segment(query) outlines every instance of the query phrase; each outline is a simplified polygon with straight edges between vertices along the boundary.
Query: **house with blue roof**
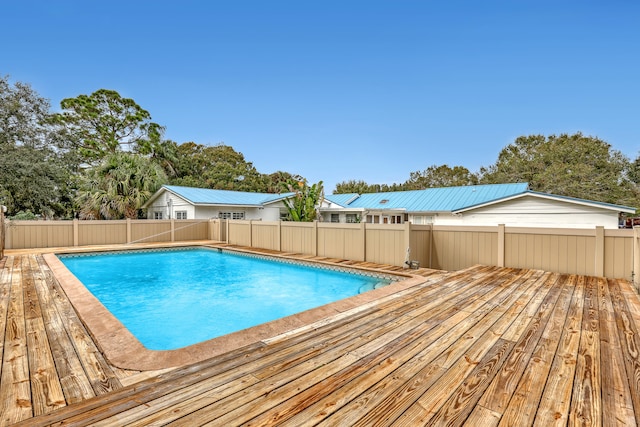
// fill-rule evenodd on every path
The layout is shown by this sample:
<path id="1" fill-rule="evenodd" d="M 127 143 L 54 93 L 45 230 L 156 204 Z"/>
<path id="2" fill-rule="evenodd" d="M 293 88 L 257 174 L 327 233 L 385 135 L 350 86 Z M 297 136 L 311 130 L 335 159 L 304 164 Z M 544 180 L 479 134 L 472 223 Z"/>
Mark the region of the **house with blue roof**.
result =
<path id="1" fill-rule="evenodd" d="M 623 215 L 633 216 L 635 208 L 530 191 L 527 183 L 512 183 L 423 189 L 419 190 L 358 194 L 345 194 L 327 195 L 319 209 L 321 221 L 339 223 L 402 224 L 408 222 L 416 224 L 494 226 L 501 224 L 514 227 L 589 228 L 600 226 L 607 228 L 618 228 Z M 219 219 L 276 221 L 286 218 L 287 212 L 284 201 L 295 193 L 276 194 L 230 191 L 165 185 L 144 204 L 149 219 Z"/>
<path id="2" fill-rule="evenodd" d="M 273 194 L 197 188 L 167 185 L 163 185 L 142 207 L 147 210 L 147 219 L 220 219 L 276 221 L 281 219 L 287 212 L 283 201 L 295 193 Z"/>
<path id="3" fill-rule="evenodd" d="M 432 188 L 421 190 L 388 192 L 364 194 L 343 194 L 326 196 L 325 205 L 321 210 L 323 221 L 334 222 L 356 222 L 400 224 L 408 221 L 415 224 L 495 226 L 501 224 L 508 226 L 533 227 L 592 228 L 596 226 L 602 226 L 606 228 L 618 228 L 622 216 L 635 214 L 635 208 L 549 194 L 529 190 L 527 183 L 513 183 L 439 188 Z"/>

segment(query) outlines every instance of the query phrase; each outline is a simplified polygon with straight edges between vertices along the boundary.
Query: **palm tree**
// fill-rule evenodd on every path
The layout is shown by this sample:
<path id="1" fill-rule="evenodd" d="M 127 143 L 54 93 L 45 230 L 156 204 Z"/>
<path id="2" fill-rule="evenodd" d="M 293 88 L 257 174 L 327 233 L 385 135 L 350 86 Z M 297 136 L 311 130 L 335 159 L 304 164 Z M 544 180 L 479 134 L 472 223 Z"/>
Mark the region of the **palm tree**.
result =
<path id="1" fill-rule="evenodd" d="M 159 165 L 146 157 L 126 152 L 118 152 L 107 156 L 101 164 L 90 171 L 81 184 L 76 201 L 80 208 L 80 219 L 105 219 L 138 218 L 138 214 L 141 207 L 158 188 L 167 181 L 166 175 Z"/>

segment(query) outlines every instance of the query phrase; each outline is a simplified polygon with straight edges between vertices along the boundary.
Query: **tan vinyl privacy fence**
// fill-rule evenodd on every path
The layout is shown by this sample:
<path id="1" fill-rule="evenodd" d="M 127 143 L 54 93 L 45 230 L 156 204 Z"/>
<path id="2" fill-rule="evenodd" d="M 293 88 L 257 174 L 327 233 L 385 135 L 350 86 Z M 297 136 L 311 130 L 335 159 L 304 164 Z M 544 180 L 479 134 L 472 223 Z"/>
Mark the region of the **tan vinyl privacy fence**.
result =
<path id="1" fill-rule="evenodd" d="M 640 246 L 639 229 L 614 230 L 597 227 L 589 229 L 532 228 L 465 226 L 456 226 L 357 224 L 271 222 L 255 221 L 229 221 L 229 243 L 265 249 L 306 254 L 323 257 L 405 266 L 405 261 L 418 261 L 420 266 L 451 271 L 479 264 L 519 268 L 529 268 L 571 274 L 581 274 L 638 280 L 640 268 Z"/>
<path id="2" fill-rule="evenodd" d="M 100 245 L 201 240 L 215 240 L 222 241 L 226 239 L 226 230 L 223 220 L 123 220 L 101 221 L 74 221 L 9 221 L 5 223 L 6 234 L 5 241 L 7 249 L 70 247 Z"/>
<path id="3" fill-rule="evenodd" d="M 640 228 L 615 230 L 601 228 L 583 229 L 495 227 L 372 224 L 305 223 L 274 221 L 206 220 L 155 220 L 77 221 L 11 221 L 6 228 L 5 247 L 9 249 L 78 246 L 143 242 L 164 242 L 198 240 L 215 240 L 243 246 L 329 258 L 378 263 L 406 267 L 406 261 L 416 261 L 420 266 L 451 271 L 479 264 L 521 268 L 530 268 L 563 273 L 601 276 L 639 281 L 640 263 Z"/>

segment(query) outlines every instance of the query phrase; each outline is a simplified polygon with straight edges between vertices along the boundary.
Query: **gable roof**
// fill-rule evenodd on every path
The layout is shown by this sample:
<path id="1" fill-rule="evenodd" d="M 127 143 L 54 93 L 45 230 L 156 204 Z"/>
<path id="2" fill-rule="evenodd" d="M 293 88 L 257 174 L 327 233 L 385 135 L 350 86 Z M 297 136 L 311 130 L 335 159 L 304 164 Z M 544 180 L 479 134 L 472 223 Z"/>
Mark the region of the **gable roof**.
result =
<path id="1" fill-rule="evenodd" d="M 266 193 L 244 192 L 228 190 L 207 189 L 167 185 L 163 185 L 159 191 L 145 203 L 145 207 L 149 205 L 165 190 L 195 205 L 218 205 L 249 206 L 261 206 L 288 198 L 295 193 L 274 194 Z"/>
<path id="2" fill-rule="evenodd" d="M 636 208 L 626 206 L 607 203 L 565 196 L 556 195 L 548 193 L 539 192 L 531 190 L 528 190 L 520 194 L 498 200 L 465 207 L 454 211 L 454 213 L 460 213 L 468 210 L 475 209 L 495 203 L 527 197 L 533 197 L 576 204 L 620 212 L 631 213 L 631 214 L 635 213 Z"/>
<path id="3" fill-rule="evenodd" d="M 496 184 L 452 187 L 434 188 L 419 190 L 372 193 L 363 194 L 354 198 L 354 194 L 329 195 L 325 198 L 345 208 L 356 208 L 373 210 L 402 209 L 409 212 L 454 212 L 472 206 L 480 205 L 511 197 L 526 192 L 528 188 L 528 183 L 512 183 L 510 184 Z"/>

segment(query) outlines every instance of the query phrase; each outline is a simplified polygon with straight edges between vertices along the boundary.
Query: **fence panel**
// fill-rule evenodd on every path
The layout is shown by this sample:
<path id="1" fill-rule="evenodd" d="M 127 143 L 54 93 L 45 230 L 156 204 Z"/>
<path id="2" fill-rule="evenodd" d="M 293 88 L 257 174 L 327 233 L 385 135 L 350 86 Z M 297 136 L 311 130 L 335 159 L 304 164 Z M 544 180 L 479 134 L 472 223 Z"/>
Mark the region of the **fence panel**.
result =
<path id="1" fill-rule="evenodd" d="M 595 263 L 596 257 L 596 239 L 594 230 L 576 229 L 510 228 L 505 231 L 505 266 L 519 268 L 530 268 L 569 274 L 580 274 L 593 275 L 597 272 Z"/>
<path id="2" fill-rule="evenodd" d="M 286 221 L 281 224 L 281 250 L 285 252 L 299 253 L 312 255 L 316 255 L 317 251 L 317 223 L 299 223 Z"/>
<path id="3" fill-rule="evenodd" d="M 479 227 L 433 226 L 433 245 L 431 257 L 431 267 L 450 271 L 466 268 L 476 264 L 493 265 L 498 265 L 498 227 Z"/>
<path id="4" fill-rule="evenodd" d="M 363 261 L 365 260 L 364 248 L 364 229 L 361 224 L 318 223 L 317 251 L 317 255 L 323 257 Z"/>
<path id="5" fill-rule="evenodd" d="M 604 277 L 625 278 L 631 280 L 634 273 L 634 253 L 633 238 L 629 239 L 629 230 L 605 230 L 604 253 Z"/>
<path id="6" fill-rule="evenodd" d="M 127 243 L 127 221 L 123 220 L 101 221 L 76 221 L 78 229 L 78 246 L 95 245 L 122 244 Z"/>
<path id="7" fill-rule="evenodd" d="M 50 247 L 66 247 L 74 245 L 73 225 L 73 221 L 24 221 L 13 220 L 8 222 L 6 229 L 7 234 L 5 242 L 7 249 L 49 248 Z"/>
<path id="8" fill-rule="evenodd" d="M 409 256 L 410 260 L 418 261 L 421 267 L 431 268 L 432 258 L 431 260 L 432 243 L 432 230 L 430 225 L 411 225 L 410 244 L 410 252 Z"/>
<path id="9" fill-rule="evenodd" d="M 251 223 L 251 231 L 252 235 L 251 239 L 253 247 L 272 250 L 278 250 L 279 238 L 279 226 L 278 222 L 271 222 L 255 221 Z"/>
<path id="10" fill-rule="evenodd" d="M 233 220 L 227 220 L 228 232 L 228 243 L 236 245 L 247 246 L 252 246 L 251 225 L 249 221 Z"/>
<path id="11" fill-rule="evenodd" d="M 174 225 L 174 240 L 177 241 L 202 240 L 207 240 L 209 233 L 209 220 L 174 220 L 173 227 Z"/>
<path id="12" fill-rule="evenodd" d="M 171 220 L 131 220 L 131 243 L 171 242 Z"/>
<path id="13" fill-rule="evenodd" d="M 407 243 L 405 240 L 405 225 L 366 224 L 366 261 L 375 263 L 402 266 L 405 260 L 407 247 Z"/>

